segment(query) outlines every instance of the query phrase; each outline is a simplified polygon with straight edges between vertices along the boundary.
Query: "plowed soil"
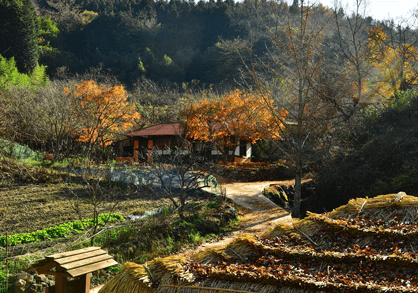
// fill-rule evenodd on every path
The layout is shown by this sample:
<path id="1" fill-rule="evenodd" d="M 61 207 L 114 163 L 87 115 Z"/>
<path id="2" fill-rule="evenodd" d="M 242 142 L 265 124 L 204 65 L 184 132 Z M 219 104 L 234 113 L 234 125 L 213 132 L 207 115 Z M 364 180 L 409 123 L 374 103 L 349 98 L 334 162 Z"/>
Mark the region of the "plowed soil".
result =
<path id="1" fill-rule="evenodd" d="M 72 221 L 79 220 L 79 214 L 71 204 L 72 194 L 68 192 L 68 187 L 77 192 L 82 190 L 81 186 L 58 183 L 56 184 L 32 184 L 21 186 L 11 186 L 0 188 L 0 235 L 26 232 L 30 232 Z M 135 214 L 141 215 L 146 211 L 161 207 L 169 203 L 167 199 L 158 199 L 146 193 L 137 192 L 127 196 L 122 196 L 114 212 L 125 216 Z M 93 213 L 92 205 L 80 202 L 79 207 L 84 219 L 91 217 Z M 108 212 L 106 209 L 102 212 Z"/>

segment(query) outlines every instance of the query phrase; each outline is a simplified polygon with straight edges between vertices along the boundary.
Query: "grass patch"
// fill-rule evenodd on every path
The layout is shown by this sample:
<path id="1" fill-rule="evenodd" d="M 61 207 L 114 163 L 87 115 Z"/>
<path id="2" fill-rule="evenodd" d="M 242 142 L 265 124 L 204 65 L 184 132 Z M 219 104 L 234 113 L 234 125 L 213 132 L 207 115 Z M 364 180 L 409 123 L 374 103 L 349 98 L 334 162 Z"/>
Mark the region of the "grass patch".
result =
<path id="1" fill-rule="evenodd" d="M 133 261 L 139 263 L 143 263 L 157 257 L 169 255 L 180 251 L 188 247 L 200 245 L 204 242 L 225 234 L 235 229 L 239 223 L 235 212 L 231 211 L 231 206 L 234 204 L 220 201 L 214 204 L 212 198 L 199 198 L 189 203 L 186 208 L 185 215 L 185 219 L 181 220 L 176 213 L 160 213 L 151 217 L 146 220 L 140 220 L 133 223 L 125 228 L 118 231 L 113 238 L 101 245 L 111 253 L 124 261 Z M 210 208 L 208 203 L 212 203 Z"/>

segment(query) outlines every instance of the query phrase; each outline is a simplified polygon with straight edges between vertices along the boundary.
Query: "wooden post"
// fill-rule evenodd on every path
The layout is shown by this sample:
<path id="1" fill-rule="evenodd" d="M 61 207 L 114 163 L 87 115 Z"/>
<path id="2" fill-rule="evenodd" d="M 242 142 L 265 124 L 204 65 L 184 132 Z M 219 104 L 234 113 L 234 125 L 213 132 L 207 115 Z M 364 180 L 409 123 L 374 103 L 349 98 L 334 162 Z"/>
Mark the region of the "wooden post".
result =
<path id="1" fill-rule="evenodd" d="M 147 158 L 148 162 L 152 162 L 152 155 L 153 141 L 152 139 L 148 139 L 148 154 Z"/>
<path id="2" fill-rule="evenodd" d="M 133 154 L 135 163 L 136 162 L 138 162 L 139 156 L 139 140 L 134 140 L 134 147 Z"/>
<path id="3" fill-rule="evenodd" d="M 90 293 L 90 287 L 91 273 L 87 273 L 87 274 L 80 276 L 80 278 L 82 281 L 82 288 L 79 288 L 83 291 L 79 291 L 85 293 Z"/>
<path id="4" fill-rule="evenodd" d="M 9 277 L 9 271 L 8 254 L 8 234 L 6 231 L 6 290 L 7 290 L 9 285 L 8 281 Z"/>
<path id="5" fill-rule="evenodd" d="M 55 280 L 55 293 L 66 293 L 67 283 L 67 277 L 66 277 L 61 274 L 57 274 Z"/>

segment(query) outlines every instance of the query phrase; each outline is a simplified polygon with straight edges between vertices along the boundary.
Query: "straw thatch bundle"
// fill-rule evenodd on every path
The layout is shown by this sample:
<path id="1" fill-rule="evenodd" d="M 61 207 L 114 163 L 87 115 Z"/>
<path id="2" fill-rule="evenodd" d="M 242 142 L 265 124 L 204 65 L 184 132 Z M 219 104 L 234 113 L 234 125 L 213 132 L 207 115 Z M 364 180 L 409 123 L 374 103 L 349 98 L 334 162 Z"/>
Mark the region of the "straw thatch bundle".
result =
<path id="1" fill-rule="evenodd" d="M 345 218 L 356 217 L 360 214 L 371 215 L 377 219 L 380 218 L 380 219 L 390 217 L 391 213 L 411 208 L 410 211 L 414 210 L 416 212 L 418 208 L 418 202 L 416 197 L 414 196 L 407 195 L 403 192 L 399 192 L 398 194 L 392 194 L 382 195 L 372 198 L 359 198 L 350 200 L 348 204 L 340 207 L 336 209 L 329 213 L 329 218 L 343 217 Z"/>
<path id="2" fill-rule="evenodd" d="M 135 292 L 152 293 L 153 291 L 150 287 L 149 276 L 143 265 L 139 265 L 131 262 L 124 263 L 124 267 L 119 274 L 118 274 L 107 283 L 99 292 L 104 293 L 122 293 Z"/>
<path id="3" fill-rule="evenodd" d="M 155 288 L 153 290 L 152 286 L 161 282 L 164 283 L 171 282 L 174 276 L 191 282 L 193 275 L 183 272 L 181 264 L 185 262 L 185 258 L 180 256 L 171 256 L 164 258 L 158 258 L 143 265 L 130 262 L 125 263 L 122 271 L 109 281 L 99 292 L 102 293 L 113 293 L 142 292 L 149 293 L 154 292 Z"/>
<path id="4" fill-rule="evenodd" d="M 175 256 L 156 259 L 144 265 L 127 263 L 121 273 L 104 286 L 100 293 L 122 292 L 195 293 L 240 293 L 255 292 L 259 293 L 340 292 L 418 292 L 418 277 L 416 273 L 418 266 L 418 198 L 400 193 L 363 199 L 353 199 L 346 205 L 321 215 L 311 213 L 304 219 L 289 225 L 280 224 L 262 237 L 248 234 L 237 237 L 234 241 L 223 247 L 193 253 L 187 257 Z"/>
<path id="5" fill-rule="evenodd" d="M 219 248 L 208 248 L 208 249 L 201 251 L 199 251 L 191 256 L 190 258 L 194 261 L 200 263 L 206 263 L 206 264 L 210 263 L 214 263 L 219 261 L 225 258 L 223 254 L 223 249 Z"/>
<path id="6" fill-rule="evenodd" d="M 216 280 L 203 280 L 192 285 L 181 286 L 171 285 L 162 285 L 158 287 L 157 293 L 242 293 L 257 292 L 270 293 L 277 292 L 278 288 L 277 286 L 258 284 L 250 283 L 228 282 Z"/>
<path id="7" fill-rule="evenodd" d="M 299 234 L 295 232 L 294 226 L 286 223 L 279 223 L 271 230 L 266 232 L 263 236 L 265 237 L 272 238 L 284 235 L 290 235 L 293 233 L 294 236 L 298 238 Z"/>

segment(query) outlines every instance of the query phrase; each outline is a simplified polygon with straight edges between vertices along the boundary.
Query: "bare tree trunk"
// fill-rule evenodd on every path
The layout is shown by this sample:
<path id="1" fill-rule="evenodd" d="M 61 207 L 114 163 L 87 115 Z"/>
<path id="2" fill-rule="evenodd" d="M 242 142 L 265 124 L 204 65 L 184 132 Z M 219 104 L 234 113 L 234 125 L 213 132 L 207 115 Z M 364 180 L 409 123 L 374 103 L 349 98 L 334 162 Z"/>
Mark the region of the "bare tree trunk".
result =
<path id="1" fill-rule="evenodd" d="M 295 185 L 294 200 L 292 212 L 292 217 L 297 218 L 301 217 L 300 216 L 301 197 L 302 183 L 302 170 L 300 166 L 299 169 L 296 174 L 295 181 Z"/>

